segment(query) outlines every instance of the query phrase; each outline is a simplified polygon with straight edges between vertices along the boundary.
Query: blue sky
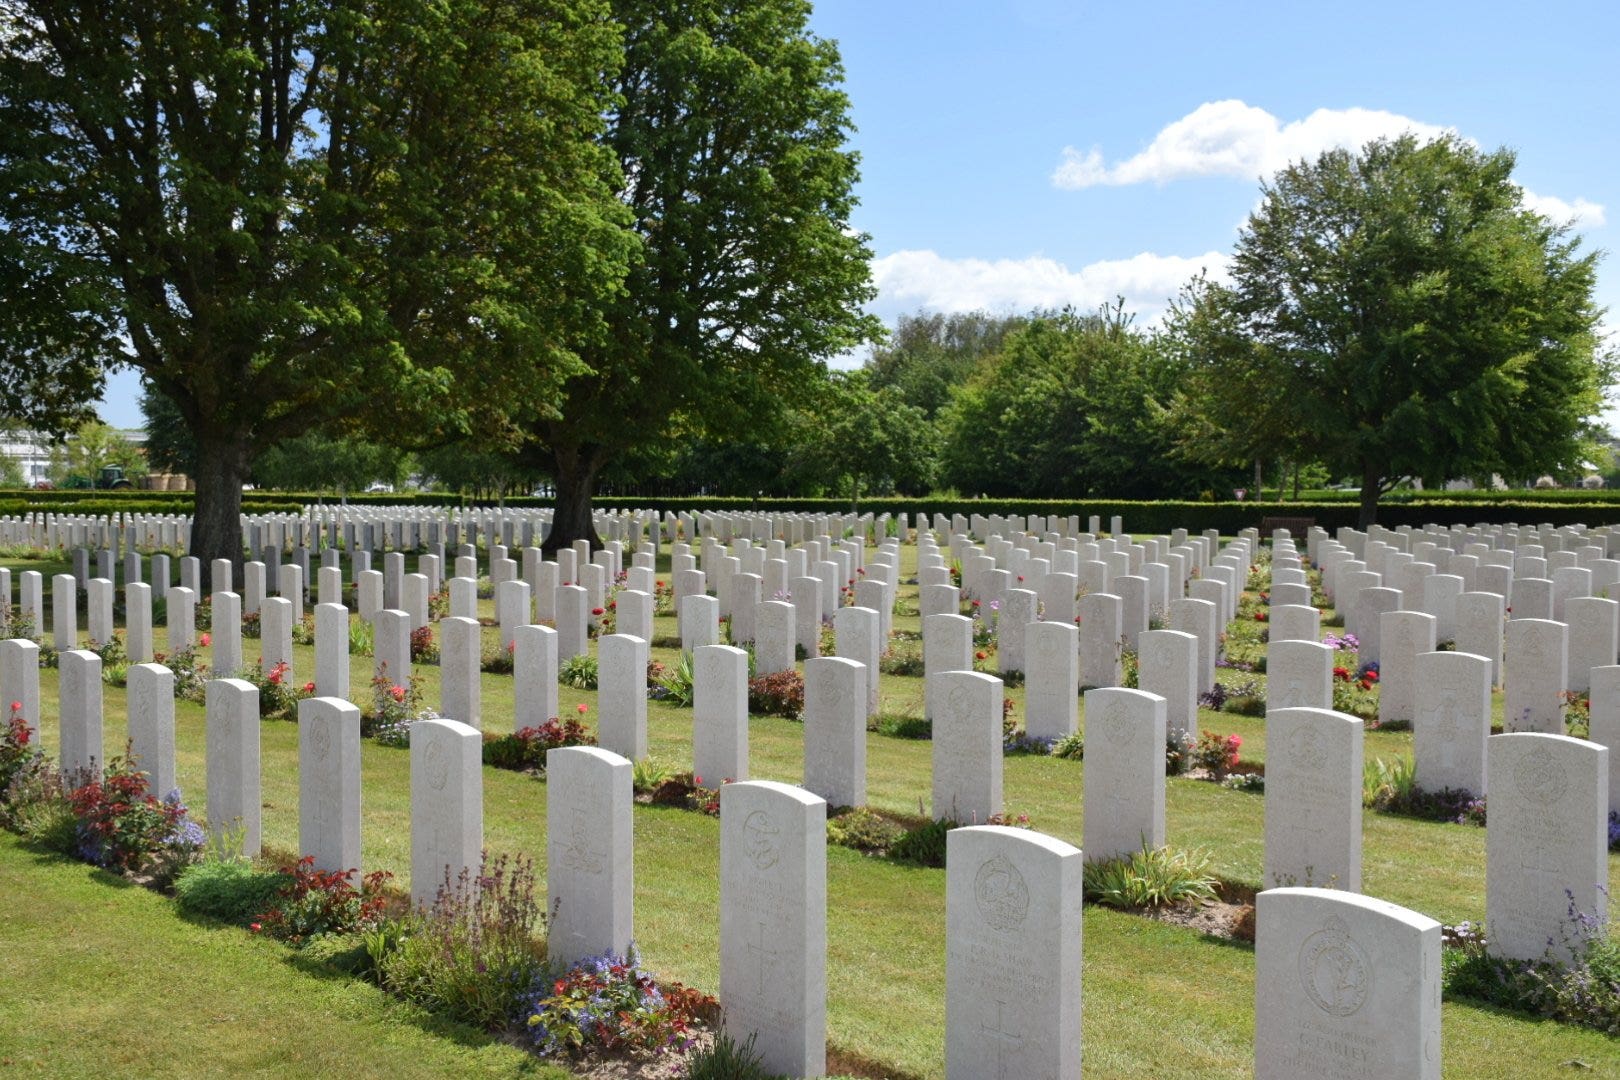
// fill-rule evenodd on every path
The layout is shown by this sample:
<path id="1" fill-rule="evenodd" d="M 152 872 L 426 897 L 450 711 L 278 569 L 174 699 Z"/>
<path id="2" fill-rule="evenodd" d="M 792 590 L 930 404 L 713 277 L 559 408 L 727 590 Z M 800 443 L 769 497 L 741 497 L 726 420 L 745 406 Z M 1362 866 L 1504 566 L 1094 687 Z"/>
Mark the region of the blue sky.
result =
<path id="1" fill-rule="evenodd" d="M 855 225 L 871 235 L 879 297 L 872 309 L 889 322 L 916 309 L 1017 311 L 1069 302 L 1088 310 L 1120 294 L 1145 321 L 1155 318 L 1183 280 L 1202 267 L 1218 273 L 1243 221 L 1259 200 L 1259 179 L 1285 162 L 1385 134 L 1449 129 L 1487 148 L 1507 146 L 1518 152 L 1516 177 L 1544 213 L 1573 217 L 1588 246 L 1620 248 L 1620 3 L 1387 3 L 1095 4 L 1038 0 L 817 0 L 811 27 L 841 47 L 863 166 Z M 124 374 L 111 382 L 102 415 L 117 425 L 140 424 L 135 379 Z M 1599 299 L 1620 327 L 1620 268 L 1612 255 L 1600 267 Z M 1607 416 L 1620 429 L 1620 408 Z"/>

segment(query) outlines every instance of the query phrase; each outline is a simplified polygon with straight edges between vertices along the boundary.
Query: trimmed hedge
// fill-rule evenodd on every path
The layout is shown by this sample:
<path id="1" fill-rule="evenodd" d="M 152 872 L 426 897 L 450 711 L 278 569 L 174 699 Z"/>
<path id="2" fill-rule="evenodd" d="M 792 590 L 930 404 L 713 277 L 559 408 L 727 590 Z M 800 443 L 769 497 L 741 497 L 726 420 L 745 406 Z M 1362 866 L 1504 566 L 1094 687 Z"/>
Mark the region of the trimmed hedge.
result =
<path id="1" fill-rule="evenodd" d="M 1178 528 L 1200 531 L 1213 528 L 1228 536 L 1272 517 L 1309 518 L 1328 530 L 1355 525 L 1359 509 L 1354 501 L 1247 502 L 904 498 L 867 498 L 858 507 L 862 513 L 1037 516 L 1100 516 L 1105 528 L 1110 517 L 1120 515 L 1128 533 L 1159 534 Z M 1620 492 L 1515 492 L 1510 500 L 1489 492 L 1453 492 L 1441 498 L 1413 498 L 1425 493 L 1397 493 L 1379 505 L 1378 523 L 1385 526 L 1504 523 L 1596 526 L 1620 522 Z M 0 495 L 0 516 L 44 512 L 93 515 L 120 513 L 187 514 L 193 510 L 194 497 L 186 493 L 152 492 L 46 491 Z M 668 498 L 603 496 L 594 499 L 596 508 L 670 511 L 847 513 L 851 507 L 846 499 L 715 497 Z M 248 491 L 243 497 L 244 513 L 296 513 L 309 503 L 333 504 L 339 500 L 330 495 Z M 451 507 L 471 504 L 455 494 L 379 494 L 349 495 L 350 505 L 405 505 Z M 506 499 L 503 505 L 514 508 L 548 507 L 550 499 L 525 496 Z"/>

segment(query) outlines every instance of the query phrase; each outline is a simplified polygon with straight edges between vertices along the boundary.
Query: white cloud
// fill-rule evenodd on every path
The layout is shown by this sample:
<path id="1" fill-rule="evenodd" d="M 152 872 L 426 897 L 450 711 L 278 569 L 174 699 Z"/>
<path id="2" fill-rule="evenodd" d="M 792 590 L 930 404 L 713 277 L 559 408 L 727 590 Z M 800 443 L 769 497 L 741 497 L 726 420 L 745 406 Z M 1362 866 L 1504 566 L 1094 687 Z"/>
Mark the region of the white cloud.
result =
<path id="1" fill-rule="evenodd" d="M 1213 251 L 1193 257 L 1142 253 L 1127 259 L 1098 261 L 1073 270 L 1059 261 L 1037 255 L 1019 259 L 948 259 L 931 250 L 903 250 L 875 259 L 872 272 L 879 291 L 878 306 L 888 314 L 920 308 L 944 312 L 987 311 L 1023 311 L 1069 305 L 1088 312 L 1123 295 L 1127 309 L 1148 323 L 1161 314 L 1182 285 L 1203 269 L 1216 279 L 1223 279 L 1229 255 Z"/>
<path id="2" fill-rule="evenodd" d="M 1357 148 L 1376 138 L 1397 136 L 1409 131 L 1427 140 L 1452 130 L 1386 111 L 1357 108 L 1319 109 L 1303 119 L 1286 123 L 1263 109 L 1235 99 L 1209 102 L 1163 128 L 1143 151 L 1109 166 L 1098 148 L 1082 152 L 1071 146 L 1064 149 L 1063 159 L 1051 177 L 1055 187 L 1068 189 L 1149 182 L 1160 183 L 1187 176 L 1231 176 L 1250 180 L 1271 175 L 1293 161 L 1312 159 L 1330 148 Z"/>
<path id="3" fill-rule="evenodd" d="M 1606 217 L 1604 205 L 1579 197 L 1570 202 L 1554 196 L 1544 196 L 1523 188 L 1523 202 L 1526 208 L 1543 215 L 1557 223 L 1569 223 L 1580 226 L 1597 227 L 1605 225 Z"/>

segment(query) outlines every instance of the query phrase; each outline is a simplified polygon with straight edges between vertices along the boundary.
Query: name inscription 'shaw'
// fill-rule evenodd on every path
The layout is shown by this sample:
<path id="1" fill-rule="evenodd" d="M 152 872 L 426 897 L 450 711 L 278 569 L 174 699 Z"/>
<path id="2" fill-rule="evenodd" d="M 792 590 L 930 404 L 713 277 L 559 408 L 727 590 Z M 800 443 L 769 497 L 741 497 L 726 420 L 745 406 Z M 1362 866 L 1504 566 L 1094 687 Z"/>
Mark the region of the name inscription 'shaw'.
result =
<path id="1" fill-rule="evenodd" d="M 1371 963 L 1364 949 L 1350 935 L 1346 924 L 1335 916 L 1324 921 L 1323 928 L 1306 938 L 1300 949 L 1298 968 L 1305 994 L 1317 1008 L 1335 1017 L 1348 1017 L 1359 1011 L 1368 999 L 1373 975 Z"/>
<path id="2" fill-rule="evenodd" d="M 1024 876 L 1005 855 L 997 855 L 981 865 L 975 876 L 975 899 L 980 916 L 995 930 L 1008 932 L 1020 929 L 1025 923 L 1029 905 L 1029 892 Z"/>

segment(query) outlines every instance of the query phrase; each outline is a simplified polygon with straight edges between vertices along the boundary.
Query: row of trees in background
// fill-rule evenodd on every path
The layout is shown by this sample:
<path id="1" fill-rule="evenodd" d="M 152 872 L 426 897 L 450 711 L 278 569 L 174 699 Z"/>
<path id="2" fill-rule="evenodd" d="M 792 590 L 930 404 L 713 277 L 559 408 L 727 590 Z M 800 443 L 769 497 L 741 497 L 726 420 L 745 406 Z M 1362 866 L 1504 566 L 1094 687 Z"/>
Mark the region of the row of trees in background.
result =
<path id="1" fill-rule="evenodd" d="M 1163 326 L 1146 332 L 1123 310 L 909 318 L 858 373 L 831 373 L 825 362 L 878 341 L 866 237 L 849 228 L 857 169 L 837 47 L 808 33 L 809 1 L 499 0 L 17 0 L 0 11 L 0 414 L 37 429 L 69 431 L 86 417 L 111 367 L 136 367 L 147 385 L 153 462 L 196 478 L 195 555 L 236 559 L 242 483 L 334 486 L 413 470 L 456 488 L 496 493 L 546 481 L 557 489 L 552 547 L 589 537 L 594 490 L 861 493 L 955 488 L 964 494 L 1162 496 L 1225 490 L 1259 460 L 1362 478 L 1367 521 L 1396 477 L 1530 473 L 1576 466 L 1612 369 L 1591 299 L 1595 257 L 1523 205 L 1508 152 L 1484 153 L 1454 139 L 1386 141 L 1293 166 L 1267 185 L 1225 282 L 1194 281 Z"/>

